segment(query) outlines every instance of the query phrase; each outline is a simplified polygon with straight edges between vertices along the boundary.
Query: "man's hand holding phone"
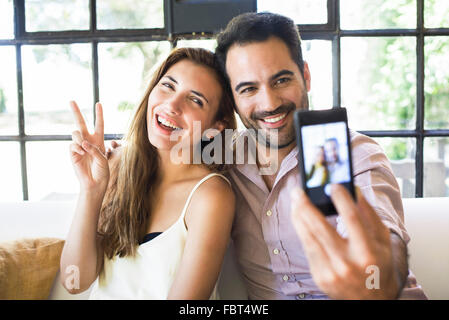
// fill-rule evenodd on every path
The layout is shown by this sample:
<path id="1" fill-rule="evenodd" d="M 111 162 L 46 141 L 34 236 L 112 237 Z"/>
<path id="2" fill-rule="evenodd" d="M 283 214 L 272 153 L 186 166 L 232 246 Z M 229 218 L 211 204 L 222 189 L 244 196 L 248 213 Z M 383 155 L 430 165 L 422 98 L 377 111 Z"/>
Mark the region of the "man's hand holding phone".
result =
<path id="1" fill-rule="evenodd" d="M 303 245 L 314 281 L 329 297 L 337 299 L 392 299 L 397 298 L 401 283 L 399 274 L 395 271 L 391 233 L 360 192 L 354 188 L 352 168 L 352 156 L 346 109 L 342 108 L 314 111 L 296 111 L 295 122 L 300 161 L 298 163 L 302 178 L 302 188 L 292 191 L 292 222 Z M 347 238 L 342 237 L 325 218 L 338 213 L 347 230 Z M 374 285 L 369 280 L 377 278 Z"/>
<path id="2" fill-rule="evenodd" d="M 348 237 L 344 238 L 338 234 L 334 227 L 327 221 L 324 214 L 312 203 L 307 195 L 299 187 L 291 192 L 292 204 L 291 215 L 293 224 L 302 243 L 308 260 L 311 273 L 316 284 L 330 297 L 334 299 L 396 299 L 400 288 L 393 262 L 393 257 L 389 230 L 382 222 L 374 210 L 368 203 L 358 189 L 356 193 L 357 197 L 357 203 L 344 186 L 334 184 L 331 188 L 331 199 L 346 228 Z M 379 288 L 373 288 L 366 285 L 372 271 L 378 271 L 379 279 Z"/>

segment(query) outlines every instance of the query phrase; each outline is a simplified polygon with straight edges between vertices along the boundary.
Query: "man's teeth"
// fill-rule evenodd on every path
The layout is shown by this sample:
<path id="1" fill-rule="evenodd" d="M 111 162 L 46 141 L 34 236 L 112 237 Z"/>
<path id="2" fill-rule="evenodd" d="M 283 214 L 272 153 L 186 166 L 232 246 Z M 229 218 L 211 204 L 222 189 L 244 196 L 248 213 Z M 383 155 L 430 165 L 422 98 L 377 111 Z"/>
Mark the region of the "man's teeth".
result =
<path id="1" fill-rule="evenodd" d="M 159 116 L 158 115 L 157 119 L 159 122 L 168 127 L 170 127 L 176 130 L 180 130 L 181 128 L 176 126 L 172 123 L 166 119 Z"/>
<path id="2" fill-rule="evenodd" d="M 264 121 L 270 123 L 274 123 L 279 121 L 286 117 L 287 114 L 283 114 L 283 115 L 273 118 L 265 118 Z"/>

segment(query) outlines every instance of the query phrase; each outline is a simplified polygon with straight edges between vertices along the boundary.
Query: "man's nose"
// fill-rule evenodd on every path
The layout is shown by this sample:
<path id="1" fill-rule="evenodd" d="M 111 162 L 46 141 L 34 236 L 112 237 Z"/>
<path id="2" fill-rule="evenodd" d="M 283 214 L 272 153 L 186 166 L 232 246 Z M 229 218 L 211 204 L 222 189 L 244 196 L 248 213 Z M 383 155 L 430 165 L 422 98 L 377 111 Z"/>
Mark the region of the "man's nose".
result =
<path id="1" fill-rule="evenodd" d="M 263 90 L 261 90 L 262 96 L 261 106 L 263 109 L 263 111 L 268 111 L 268 112 L 276 110 L 282 103 L 280 98 L 276 92 L 272 89 L 271 88 L 267 88 Z"/>

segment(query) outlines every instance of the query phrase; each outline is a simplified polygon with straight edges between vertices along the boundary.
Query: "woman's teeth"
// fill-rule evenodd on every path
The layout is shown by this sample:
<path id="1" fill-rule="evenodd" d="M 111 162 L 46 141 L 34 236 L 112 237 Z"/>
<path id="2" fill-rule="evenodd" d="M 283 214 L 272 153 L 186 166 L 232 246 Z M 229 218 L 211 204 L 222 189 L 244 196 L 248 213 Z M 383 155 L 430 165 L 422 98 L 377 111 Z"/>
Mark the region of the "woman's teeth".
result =
<path id="1" fill-rule="evenodd" d="M 181 128 L 176 126 L 172 123 L 166 119 L 159 116 L 157 116 L 157 118 L 158 122 L 162 123 L 165 126 L 172 128 L 176 130 L 180 130 Z"/>
<path id="2" fill-rule="evenodd" d="M 268 118 L 262 119 L 266 122 L 270 123 L 274 123 L 279 121 L 286 117 L 287 113 L 283 114 L 277 117 L 273 118 Z"/>

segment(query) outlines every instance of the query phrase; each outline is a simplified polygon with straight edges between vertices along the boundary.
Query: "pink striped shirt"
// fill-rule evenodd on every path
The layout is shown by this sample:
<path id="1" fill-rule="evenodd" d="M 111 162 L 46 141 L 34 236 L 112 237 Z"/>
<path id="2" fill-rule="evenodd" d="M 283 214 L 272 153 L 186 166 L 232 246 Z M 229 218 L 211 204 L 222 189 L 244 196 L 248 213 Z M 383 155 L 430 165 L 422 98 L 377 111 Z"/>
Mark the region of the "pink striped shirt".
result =
<path id="1" fill-rule="evenodd" d="M 256 164 L 248 164 L 236 165 L 229 173 L 236 196 L 236 213 L 232 231 L 232 238 L 234 242 L 238 264 L 242 273 L 250 299 L 324 299 L 328 298 L 313 281 L 302 245 L 291 222 L 290 213 L 290 190 L 300 184 L 300 174 L 298 168 L 298 150 L 296 146 L 282 161 L 273 188 L 269 192 Z M 407 243 L 410 239 L 404 226 L 403 207 L 399 188 L 386 155 L 374 140 L 351 130 L 351 142 L 355 185 L 360 187 L 363 194 L 379 215 L 386 226 L 404 239 Z M 409 273 L 407 284 L 400 298 L 426 298 L 413 275 Z M 345 227 L 338 217 L 328 217 L 327 219 L 342 236 L 346 236 Z"/>

